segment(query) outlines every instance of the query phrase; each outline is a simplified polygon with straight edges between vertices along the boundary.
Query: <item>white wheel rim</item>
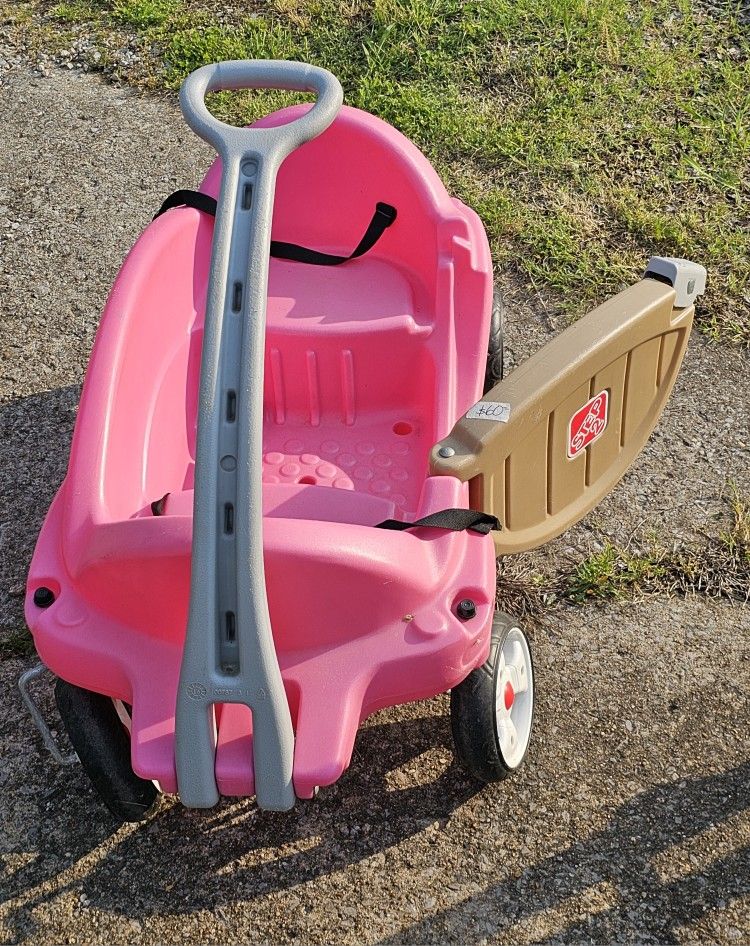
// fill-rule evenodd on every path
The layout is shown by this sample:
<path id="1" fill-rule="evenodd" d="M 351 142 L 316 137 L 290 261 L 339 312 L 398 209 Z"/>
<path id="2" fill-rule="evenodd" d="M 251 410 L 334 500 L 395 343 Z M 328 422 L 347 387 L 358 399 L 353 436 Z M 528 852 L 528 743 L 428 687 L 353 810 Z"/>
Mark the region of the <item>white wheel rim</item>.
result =
<path id="1" fill-rule="evenodd" d="M 506 766 L 512 769 L 521 764 L 529 743 L 533 711 L 533 672 L 530 653 L 527 641 L 520 629 L 514 627 L 506 635 L 498 658 L 495 679 L 495 701 L 496 733 L 499 751 Z"/>
<path id="2" fill-rule="evenodd" d="M 112 698 L 112 701 L 118 716 L 121 722 L 130 735 L 131 729 L 132 723 L 130 714 L 125 705 L 121 700 Z"/>

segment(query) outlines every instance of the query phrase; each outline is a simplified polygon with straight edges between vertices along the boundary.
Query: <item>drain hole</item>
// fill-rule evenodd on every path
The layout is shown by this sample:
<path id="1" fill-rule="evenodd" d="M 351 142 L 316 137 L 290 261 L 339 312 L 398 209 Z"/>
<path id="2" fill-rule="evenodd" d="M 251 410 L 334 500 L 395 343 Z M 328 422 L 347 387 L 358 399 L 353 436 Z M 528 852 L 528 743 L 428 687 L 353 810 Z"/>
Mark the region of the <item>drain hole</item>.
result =
<path id="1" fill-rule="evenodd" d="M 224 533 L 231 535 L 234 531 L 234 506 L 230 503 L 226 503 L 224 507 Z"/>
<path id="2" fill-rule="evenodd" d="M 230 643 L 234 642 L 236 638 L 236 634 L 235 613 L 230 611 L 225 613 L 225 640 Z"/>
<path id="3" fill-rule="evenodd" d="M 404 421 L 399 421 L 393 425 L 393 432 L 400 436 L 404 436 L 409 434 L 413 431 L 413 427 L 411 423 Z"/>
<path id="4" fill-rule="evenodd" d="M 242 209 L 247 210 L 251 209 L 253 194 L 253 184 L 248 182 L 244 184 L 242 199 Z"/>
<path id="5" fill-rule="evenodd" d="M 299 484 L 313 485 L 317 485 L 317 479 L 312 476 L 302 476 L 298 481 Z"/>

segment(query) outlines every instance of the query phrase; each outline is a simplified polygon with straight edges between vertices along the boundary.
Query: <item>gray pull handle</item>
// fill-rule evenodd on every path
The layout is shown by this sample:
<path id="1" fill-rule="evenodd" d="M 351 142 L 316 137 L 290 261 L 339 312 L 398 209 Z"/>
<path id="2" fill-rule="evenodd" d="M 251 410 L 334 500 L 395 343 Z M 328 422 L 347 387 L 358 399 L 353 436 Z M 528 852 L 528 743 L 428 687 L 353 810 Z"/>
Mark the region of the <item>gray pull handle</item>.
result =
<path id="1" fill-rule="evenodd" d="M 179 98 L 189 126 L 215 147 L 222 159 L 222 179 L 215 223 L 203 338 L 196 451 L 190 606 L 177 698 L 175 754 L 179 792 L 186 807 L 212 807 L 220 798 L 215 778 L 216 729 L 214 703 L 246 704 L 253 713 L 253 752 L 257 801 L 260 808 L 284 810 L 295 804 L 292 777 L 295 738 L 271 630 L 264 573 L 262 523 L 262 448 L 265 321 L 272 214 L 276 175 L 281 162 L 295 148 L 324 131 L 335 118 L 344 96 L 337 80 L 327 71 L 300 63 L 273 61 L 236 61 L 202 67 L 184 81 Z M 242 88 L 278 88 L 317 92 L 318 99 L 311 109 L 289 124 L 267 128 L 236 128 L 214 118 L 205 106 L 205 92 Z"/>
<path id="2" fill-rule="evenodd" d="M 229 150 L 258 147 L 262 141 L 277 151 L 284 150 L 287 154 L 300 145 L 322 133 L 332 122 L 339 110 L 343 100 L 343 93 L 338 79 L 325 69 L 298 62 L 274 60 L 237 60 L 208 65 L 198 69 L 185 79 L 180 90 L 180 103 L 186 121 L 195 133 L 214 146 L 222 156 Z M 206 106 L 205 95 L 209 92 L 242 89 L 278 89 L 317 93 L 317 99 L 312 108 L 293 122 L 272 128 L 239 128 L 223 122 L 212 115 Z"/>

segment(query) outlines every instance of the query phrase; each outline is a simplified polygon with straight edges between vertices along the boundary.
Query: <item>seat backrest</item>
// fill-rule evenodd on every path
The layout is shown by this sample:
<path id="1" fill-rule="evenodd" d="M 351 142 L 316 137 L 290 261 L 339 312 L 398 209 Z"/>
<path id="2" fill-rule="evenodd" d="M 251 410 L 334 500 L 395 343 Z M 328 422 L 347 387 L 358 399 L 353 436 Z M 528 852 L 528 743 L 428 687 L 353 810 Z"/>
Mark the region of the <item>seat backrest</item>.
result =
<path id="1" fill-rule="evenodd" d="M 409 280 L 413 298 L 412 313 L 417 324 L 429 327 L 424 339 L 436 366 L 438 416 L 437 436 L 442 436 L 477 397 L 483 376 L 492 294 L 492 275 L 490 253 L 483 227 L 475 213 L 450 195 L 426 157 L 398 130 L 367 112 L 344 106 L 331 126 L 322 135 L 299 148 L 286 159 L 278 174 L 272 238 L 346 255 L 358 244 L 379 200 L 396 207 L 397 219 L 368 253 L 368 258 L 389 261 Z M 258 127 L 275 126 L 293 119 L 308 107 L 303 105 L 275 112 L 257 123 Z M 200 188 L 216 197 L 221 171 L 216 163 L 210 170 Z M 370 291 L 376 295 L 379 287 L 373 284 Z"/>

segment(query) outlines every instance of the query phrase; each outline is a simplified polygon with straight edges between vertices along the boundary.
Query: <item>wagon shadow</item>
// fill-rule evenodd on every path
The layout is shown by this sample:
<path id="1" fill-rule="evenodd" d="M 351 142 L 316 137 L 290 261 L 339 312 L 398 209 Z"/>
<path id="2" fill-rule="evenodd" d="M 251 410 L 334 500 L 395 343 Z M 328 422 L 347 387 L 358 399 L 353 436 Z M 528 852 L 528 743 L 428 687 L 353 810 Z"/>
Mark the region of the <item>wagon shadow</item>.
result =
<path id="1" fill-rule="evenodd" d="M 466 778 L 450 760 L 448 716 L 431 716 L 399 722 L 375 723 L 360 729 L 350 770 L 335 785 L 325 789 L 311 802 L 300 801 L 290 813 L 260 812 L 251 801 L 225 802 L 212 813 L 189 812 L 176 803 L 168 804 L 149 823 L 117 830 L 107 819 L 79 767 L 59 773 L 56 789 L 47 795 L 49 816 L 38 845 L 43 856 L 48 836 L 59 838 L 54 847 L 65 851 L 63 864 L 59 855 L 46 875 L 41 865 L 43 857 L 14 874 L 8 896 L 21 901 L 5 920 L 10 928 L 28 933 L 37 907 L 73 889 L 93 906 L 138 920 L 158 913 L 194 913 L 285 889 L 341 869 L 394 846 L 423 830 L 429 823 L 442 822 L 481 788 Z M 432 781 L 413 783 L 424 774 L 427 751 L 435 762 Z M 83 876 L 64 884 L 54 884 L 54 877 L 72 868 Z M 107 850 L 89 871 L 78 872 L 78 865 L 97 856 L 103 847 Z M 405 787 L 395 786 L 390 776 L 397 770 L 404 772 Z"/>
<path id="2" fill-rule="evenodd" d="M 445 929 L 459 930 L 466 942 L 473 938 L 473 926 L 493 916 L 495 935 L 606 882 L 614 888 L 616 902 L 606 909 L 583 910 L 584 916 L 536 943 L 544 944 L 634 942 L 683 943 L 678 930 L 750 892 L 750 847 L 741 845 L 701 868 L 665 877 L 654 863 L 654 859 L 716 827 L 750 808 L 750 762 L 723 773 L 677 783 L 664 784 L 645 792 L 615 810 L 605 829 L 542 861 L 514 877 L 400 931 L 396 936 L 380 940 L 380 946 L 442 942 L 450 938 Z"/>
<path id="3" fill-rule="evenodd" d="M 443 823 L 478 791 L 447 760 L 448 717 L 434 716 L 398 723 L 376 724 L 361 730 L 352 767 L 337 785 L 285 815 L 258 812 L 252 802 L 227 803 L 210 815 L 188 812 L 175 803 L 146 825 L 113 833 L 102 818 L 91 815 L 95 803 L 82 772 L 72 773 L 66 799 L 54 799 L 56 825 L 45 825 L 45 830 L 62 828 L 71 851 L 68 868 L 105 849 L 98 861 L 80 878 L 50 890 L 34 865 L 14 876 L 15 894 L 22 902 L 6 920 L 11 928 L 28 933 L 38 906 L 72 889 L 94 907 L 139 921 L 160 913 L 191 914 L 204 909 L 221 916 L 222 907 L 290 888 L 343 869 L 407 840 L 435 821 Z M 582 917 L 544 942 L 678 941 L 678 929 L 748 892 L 750 849 L 740 846 L 704 867 L 665 878 L 653 861 L 676 845 L 685 844 L 750 808 L 750 766 L 749 762 L 725 773 L 658 786 L 637 796 L 615 810 L 606 828 L 475 896 L 404 929 L 382 944 L 443 942 L 450 938 L 447 928 L 465 940 L 473 938 L 474 927 L 491 917 L 495 935 L 606 882 L 614 891 L 614 905 L 600 911 L 585 909 Z M 426 751 L 434 752 L 442 768 L 429 782 L 393 789 L 389 772 L 424 772 Z"/>

